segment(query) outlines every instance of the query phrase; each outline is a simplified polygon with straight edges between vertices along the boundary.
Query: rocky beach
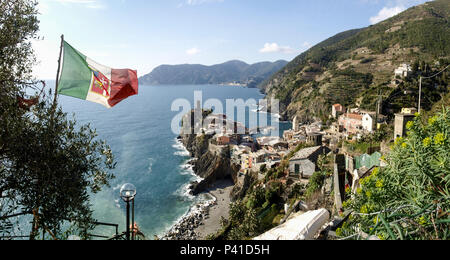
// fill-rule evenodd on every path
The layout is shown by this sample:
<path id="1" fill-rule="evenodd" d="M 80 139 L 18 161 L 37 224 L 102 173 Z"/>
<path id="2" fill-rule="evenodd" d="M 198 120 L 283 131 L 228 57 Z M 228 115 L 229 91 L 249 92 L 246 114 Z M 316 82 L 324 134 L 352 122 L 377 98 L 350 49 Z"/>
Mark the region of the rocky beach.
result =
<path id="1" fill-rule="evenodd" d="M 230 196 L 233 186 L 233 182 L 230 180 L 222 180 L 217 182 L 214 187 L 204 192 L 210 199 L 193 206 L 188 213 L 184 216 L 160 239 L 163 240 L 202 240 L 206 239 L 208 235 L 212 234 L 218 231 L 221 226 L 220 221 L 222 217 L 227 218 L 229 213 L 229 204 L 231 203 Z"/>

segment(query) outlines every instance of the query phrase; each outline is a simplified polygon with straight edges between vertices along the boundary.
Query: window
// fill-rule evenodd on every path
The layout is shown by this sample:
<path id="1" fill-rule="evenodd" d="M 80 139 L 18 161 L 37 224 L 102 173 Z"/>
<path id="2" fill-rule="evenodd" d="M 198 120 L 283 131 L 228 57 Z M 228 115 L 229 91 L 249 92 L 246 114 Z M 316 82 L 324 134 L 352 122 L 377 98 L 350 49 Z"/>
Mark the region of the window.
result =
<path id="1" fill-rule="evenodd" d="M 295 174 L 298 175 L 300 174 L 300 165 L 299 164 L 295 164 Z"/>

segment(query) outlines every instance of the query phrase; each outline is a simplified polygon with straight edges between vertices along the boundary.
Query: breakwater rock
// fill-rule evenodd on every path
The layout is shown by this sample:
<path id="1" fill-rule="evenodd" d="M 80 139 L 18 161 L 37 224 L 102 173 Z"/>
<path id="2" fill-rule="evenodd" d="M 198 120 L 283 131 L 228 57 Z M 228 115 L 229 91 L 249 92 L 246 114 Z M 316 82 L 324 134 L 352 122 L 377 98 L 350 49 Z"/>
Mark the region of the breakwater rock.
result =
<path id="1" fill-rule="evenodd" d="M 196 240 L 200 239 L 199 235 L 195 233 L 195 229 L 200 226 L 204 224 L 204 220 L 209 217 L 209 209 L 217 203 L 215 198 L 214 200 L 204 202 L 197 205 L 191 208 L 189 212 L 176 223 L 160 240 Z"/>

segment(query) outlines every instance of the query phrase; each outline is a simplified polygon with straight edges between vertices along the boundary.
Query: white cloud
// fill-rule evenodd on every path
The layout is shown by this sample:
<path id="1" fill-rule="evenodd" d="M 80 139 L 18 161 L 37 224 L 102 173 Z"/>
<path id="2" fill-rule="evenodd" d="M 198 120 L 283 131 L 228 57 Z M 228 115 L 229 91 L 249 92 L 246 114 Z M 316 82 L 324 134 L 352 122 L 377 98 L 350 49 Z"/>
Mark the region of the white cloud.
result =
<path id="1" fill-rule="evenodd" d="M 186 52 L 186 54 L 192 56 L 197 54 L 201 52 L 200 51 L 198 48 L 190 48 L 192 49 L 188 49 Z"/>
<path id="2" fill-rule="evenodd" d="M 294 53 L 296 51 L 294 49 L 288 46 L 280 46 L 276 43 L 266 43 L 263 48 L 259 50 L 259 52 L 264 53 L 273 53 L 277 52 L 281 53 L 290 54 Z"/>
<path id="3" fill-rule="evenodd" d="M 370 18 L 370 22 L 371 24 L 375 24 L 385 20 L 398 14 L 402 12 L 407 9 L 402 5 L 397 5 L 399 6 L 391 7 L 385 7 L 381 10 L 379 12 L 377 15 Z"/>

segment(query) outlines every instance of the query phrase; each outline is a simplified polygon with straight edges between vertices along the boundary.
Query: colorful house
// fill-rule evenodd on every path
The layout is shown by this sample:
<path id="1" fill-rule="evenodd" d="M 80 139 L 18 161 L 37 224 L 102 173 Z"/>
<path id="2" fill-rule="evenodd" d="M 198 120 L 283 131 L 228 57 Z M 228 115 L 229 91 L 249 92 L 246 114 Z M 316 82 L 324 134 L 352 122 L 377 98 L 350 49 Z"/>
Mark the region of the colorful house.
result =
<path id="1" fill-rule="evenodd" d="M 332 114 L 333 118 L 338 118 L 338 116 L 345 113 L 345 107 L 340 104 L 336 104 L 332 106 Z"/>
<path id="2" fill-rule="evenodd" d="M 339 125 L 343 127 L 344 131 L 351 134 L 356 134 L 362 130 L 363 128 L 363 117 L 361 114 L 351 113 L 347 113 L 339 117 Z"/>

